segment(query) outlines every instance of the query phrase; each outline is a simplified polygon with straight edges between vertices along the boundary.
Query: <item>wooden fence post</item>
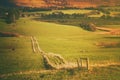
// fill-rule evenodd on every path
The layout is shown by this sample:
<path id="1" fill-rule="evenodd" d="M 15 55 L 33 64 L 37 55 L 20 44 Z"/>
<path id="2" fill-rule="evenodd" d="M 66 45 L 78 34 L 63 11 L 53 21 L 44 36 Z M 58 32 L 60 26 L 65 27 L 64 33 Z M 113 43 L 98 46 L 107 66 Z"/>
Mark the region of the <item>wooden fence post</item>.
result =
<path id="1" fill-rule="evenodd" d="M 80 63 L 82 69 L 82 59 L 80 57 Z"/>
<path id="2" fill-rule="evenodd" d="M 77 59 L 77 64 L 79 70 L 80 68 L 79 59 Z"/>
<path id="3" fill-rule="evenodd" d="M 89 70 L 89 58 L 86 58 L 86 60 L 87 70 Z"/>
<path id="4" fill-rule="evenodd" d="M 85 65 L 88 71 L 89 69 L 89 58 L 80 58 L 80 60 L 77 59 L 77 64 L 79 68 L 81 67 L 82 69 L 83 65 L 83 59 L 85 61 Z"/>

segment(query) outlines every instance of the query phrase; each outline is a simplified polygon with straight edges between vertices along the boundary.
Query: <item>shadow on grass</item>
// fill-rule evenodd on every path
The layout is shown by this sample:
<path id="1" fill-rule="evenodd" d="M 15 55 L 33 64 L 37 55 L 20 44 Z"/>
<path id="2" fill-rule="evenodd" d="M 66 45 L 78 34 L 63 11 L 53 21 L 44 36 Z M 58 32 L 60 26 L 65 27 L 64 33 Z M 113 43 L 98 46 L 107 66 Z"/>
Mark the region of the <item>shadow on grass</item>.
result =
<path id="1" fill-rule="evenodd" d="M 103 38 L 112 39 L 120 39 L 120 36 L 116 36 L 112 37 L 105 37 Z"/>

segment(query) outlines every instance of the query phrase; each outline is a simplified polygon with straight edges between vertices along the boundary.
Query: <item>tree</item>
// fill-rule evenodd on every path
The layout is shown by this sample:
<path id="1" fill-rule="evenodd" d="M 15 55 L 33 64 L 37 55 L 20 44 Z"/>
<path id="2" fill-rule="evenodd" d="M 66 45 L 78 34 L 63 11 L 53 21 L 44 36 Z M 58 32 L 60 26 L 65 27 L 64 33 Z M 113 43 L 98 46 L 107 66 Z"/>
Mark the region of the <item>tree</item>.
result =
<path id="1" fill-rule="evenodd" d="M 81 23 L 80 26 L 82 28 L 89 31 L 96 31 L 96 26 L 92 23 Z"/>
<path id="2" fill-rule="evenodd" d="M 15 13 L 15 18 L 17 21 L 20 17 L 20 11 L 17 9 L 15 9 L 14 13 L 15 11 L 14 15 Z"/>
<path id="3" fill-rule="evenodd" d="M 12 23 L 19 19 L 20 15 L 20 14 L 19 10 L 14 8 L 10 8 L 9 10 L 8 8 L 7 14 L 8 12 L 6 19 L 7 23 Z"/>
<path id="4" fill-rule="evenodd" d="M 6 21 L 7 19 L 7 23 L 11 23 L 15 22 L 15 15 L 13 10 L 11 9 L 9 9 L 7 13 L 8 13 L 7 16 Z"/>

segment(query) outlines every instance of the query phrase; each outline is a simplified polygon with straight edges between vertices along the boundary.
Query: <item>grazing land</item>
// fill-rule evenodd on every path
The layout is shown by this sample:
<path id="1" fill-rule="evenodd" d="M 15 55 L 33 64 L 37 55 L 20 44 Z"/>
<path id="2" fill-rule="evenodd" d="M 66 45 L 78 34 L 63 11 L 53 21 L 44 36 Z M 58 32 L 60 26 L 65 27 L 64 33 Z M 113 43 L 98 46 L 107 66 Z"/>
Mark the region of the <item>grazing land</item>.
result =
<path id="1" fill-rule="evenodd" d="M 91 17 L 90 18 L 88 14 L 91 10 L 88 11 L 81 11 L 82 13 L 80 14 L 87 14 L 88 16 L 86 17 L 81 17 L 75 18 L 77 17 L 61 18 L 49 18 L 48 16 L 42 17 L 37 17 L 36 19 L 36 16 L 28 17 L 21 18 L 14 23 L 10 24 L 6 24 L 4 20 L 0 18 L 0 79 L 3 80 L 35 80 L 89 80 L 118 80 L 120 79 L 119 74 L 120 76 L 120 36 L 119 34 L 100 34 L 107 32 L 103 30 L 97 30 L 93 32 L 85 30 L 80 27 L 80 23 L 83 22 L 93 23 L 98 27 L 102 27 L 111 29 L 115 29 L 119 31 L 120 27 L 119 18 L 112 17 L 112 18 Z M 89 58 L 90 62 L 89 64 L 90 66 L 90 70 L 84 70 L 72 69 L 46 70 L 46 66 L 44 64 L 44 60 L 42 55 L 38 53 L 34 53 L 33 49 L 32 48 L 31 36 L 37 37 L 36 38 L 40 47 L 46 54 L 49 53 L 58 54 L 62 56 L 67 62 L 71 63 L 76 63 L 76 67 L 77 65 L 76 59 L 83 58 Z M 69 13 L 68 15 L 72 15 L 74 11 L 75 10 L 71 11 L 71 14 L 67 10 L 63 12 L 66 14 Z M 55 62 L 56 59 L 52 58 L 51 57 L 51 61 Z M 111 33 L 111 31 L 108 31 L 108 33 Z M 56 61 L 58 64 L 59 62 L 60 61 Z M 53 13 L 52 11 L 50 14 Z M 12 35 L 14 36 L 9 36 Z"/>

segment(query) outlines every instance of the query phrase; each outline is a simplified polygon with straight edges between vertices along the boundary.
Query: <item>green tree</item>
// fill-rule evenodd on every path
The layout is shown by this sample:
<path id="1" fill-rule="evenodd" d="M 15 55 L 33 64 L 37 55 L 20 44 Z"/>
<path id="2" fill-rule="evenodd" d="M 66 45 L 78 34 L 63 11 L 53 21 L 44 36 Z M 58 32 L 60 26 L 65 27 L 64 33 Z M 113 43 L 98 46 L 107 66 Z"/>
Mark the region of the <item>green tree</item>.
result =
<path id="1" fill-rule="evenodd" d="M 6 19 L 7 23 L 12 23 L 19 19 L 20 15 L 20 13 L 18 9 L 12 8 L 10 9 L 8 9 L 7 14 L 7 15 Z"/>
<path id="2" fill-rule="evenodd" d="M 92 23 L 84 23 L 86 22 L 80 24 L 81 29 L 82 28 L 89 31 L 96 31 L 96 26 Z"/>

